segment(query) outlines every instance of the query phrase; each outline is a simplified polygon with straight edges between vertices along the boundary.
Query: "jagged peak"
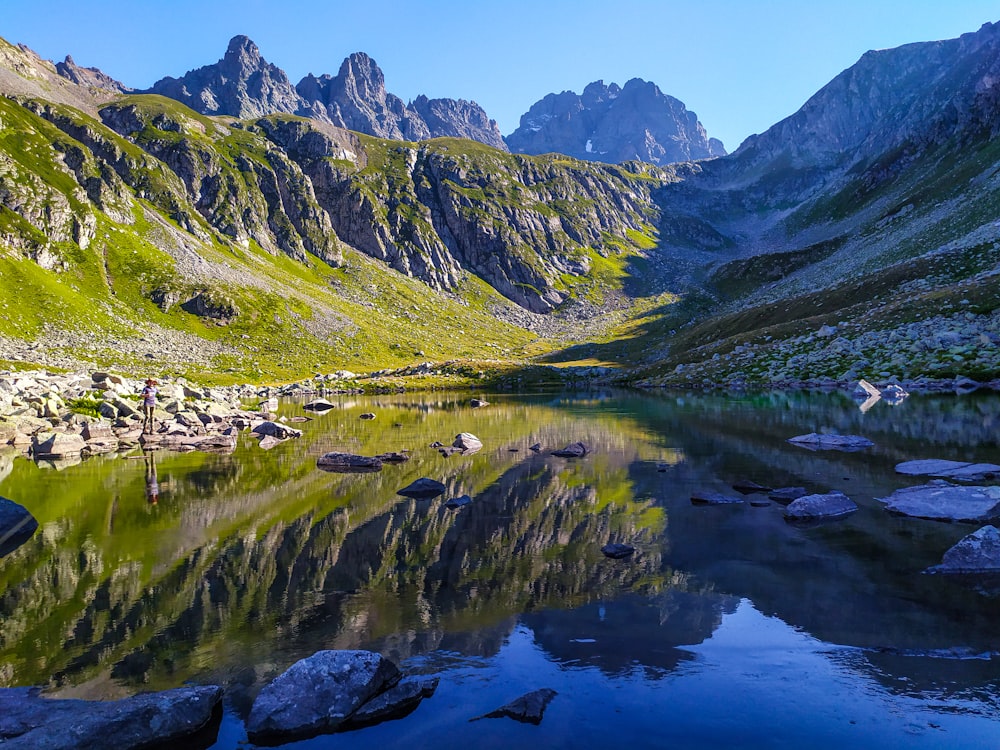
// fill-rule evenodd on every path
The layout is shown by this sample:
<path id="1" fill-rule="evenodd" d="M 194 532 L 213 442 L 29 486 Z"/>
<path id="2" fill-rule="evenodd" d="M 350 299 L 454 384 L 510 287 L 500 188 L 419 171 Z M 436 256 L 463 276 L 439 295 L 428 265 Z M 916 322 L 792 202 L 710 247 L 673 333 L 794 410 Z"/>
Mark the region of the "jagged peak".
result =
<path id="1" fill-rule="evenodd" d="M 239 58 L 261 58 L 259 47 L 248 37 L 244 35 L 236 35 L 230 41 L 225 54 L 224 59 Z"/>

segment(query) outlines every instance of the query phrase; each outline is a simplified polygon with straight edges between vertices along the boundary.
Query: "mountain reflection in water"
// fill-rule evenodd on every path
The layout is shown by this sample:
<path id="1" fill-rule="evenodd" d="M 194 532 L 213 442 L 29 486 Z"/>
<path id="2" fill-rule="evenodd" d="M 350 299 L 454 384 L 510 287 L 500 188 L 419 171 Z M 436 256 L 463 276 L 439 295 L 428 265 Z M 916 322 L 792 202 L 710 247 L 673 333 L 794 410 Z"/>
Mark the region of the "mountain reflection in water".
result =
<path id="1" fill-rule="evenodd" d="M 157 503 L 148 502 L 149 461 L 100 456 L 58 469 L 0 455 L 0 494 L 22 504 L 39 520 L 39 531 L 0 561 L 0 686 L 46 684 L 54 696 L 107 698 L 194 682 L 225 685 L 227 712 L 217 747 L 234 747 L 243 738 L 241 721 L 260 687 L 298 659 L 325 647 L 381 650 L 409 670 L 441 675 L 439 691 L 404 720 L 305 742 L 301 746 L 507 747 L 526 741 L 542 747 L 595 747 L 622 742 L 638 747 L 907 746 L 995 746 L 1000 739 L 999 598 L 974 581 L 920 574 L 975 527 L 888 516 L 876 499 L 922 480 L 895 475 L 895 463 L 920 457 L 997 462 L 997 396 L 912 397 L 895 408 L 879 403 L 863 414 L 846 395 L 791 393 L 736 396 L 605 394 L 544 396 L 489 395 L 490 407 L 473 410 L 459 394 L 352 398 L 302 426 L 304 436 L 265 452 L 248 439 L 231 455 L 156 453 Z M 689 501 L 693 490 L 727 492 L 737 480 L 847 493 L 861 508 L 846 519 L 808 529 L 787 525 L 780 505 L 699 507 Z M 375 474 L 331 474 L 315 469 L 316 458 L 329 450 L 371 455 L 407 449 L 413 458 Z M 538 728 L 503 720 L 467 721 L 541 686 L 559 691 Z M 809 431 L 865 435 L 876 447 L 857 453 L 803 451 L 786 440 Z M 474 455 L 445 457 L 429 445 L 465 431 L 478 435 L 485 447 Z M 395 492 L 423 475 L 446 483 L 447 493 L 430 501 L 402 498 Z M 549 452 L 579 439 L 592 451 L 582 459 L 555 458 Z M 600 546 L 624 541 L 638 550 L 625 561 L 604 558 Z M 447 500 L 467 493 L 474 501 L 462 509 L 446 509 Z M 285 403 L 281 415 L 305 414 L 297 403 Z"/>

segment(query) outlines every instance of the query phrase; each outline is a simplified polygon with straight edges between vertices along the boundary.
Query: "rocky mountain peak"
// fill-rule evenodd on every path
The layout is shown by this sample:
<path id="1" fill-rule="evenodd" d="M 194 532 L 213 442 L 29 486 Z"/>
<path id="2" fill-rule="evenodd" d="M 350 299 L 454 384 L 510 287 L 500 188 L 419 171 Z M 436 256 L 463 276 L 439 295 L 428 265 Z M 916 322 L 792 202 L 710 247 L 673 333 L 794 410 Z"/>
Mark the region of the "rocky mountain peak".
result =
<path id="1" fill-rule="evenodd" d="M 79 85 L 102 89 L 116 93 L 130 93 L 132 89 L 104 73 L 97 68 L 78 66 L 70 55 L 67 55 L 63 62 L 55 64 L 57 73 L 68 80 Z"/>
<path id="2" fill-rule="evenodd" d="M 587 85 L 580 96 L 570 91 L 548 95 L 531 107 L 521 119 L 519 128 L 506 138 L 507 146 L 515 153 L 537 154 L 557 152 L 582 159 L 614 163 L 630 160 L 640 160 L 659 165 L 725 155 L 726 151 L 718 139 L 709 139 L 697 116 L 676 99 L 663 93 L 654 83 L 634 77 L 621 87 L 598 80 Z"/>

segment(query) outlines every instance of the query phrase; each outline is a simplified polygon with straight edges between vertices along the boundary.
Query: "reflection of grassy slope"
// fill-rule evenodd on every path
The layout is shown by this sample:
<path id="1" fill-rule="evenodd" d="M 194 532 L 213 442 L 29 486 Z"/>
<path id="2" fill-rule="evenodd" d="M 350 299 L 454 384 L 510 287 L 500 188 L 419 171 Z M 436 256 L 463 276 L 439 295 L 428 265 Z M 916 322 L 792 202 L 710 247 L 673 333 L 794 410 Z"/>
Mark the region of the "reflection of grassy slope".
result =
<path id="1" fill-rule="evenodd" d="M 162 496 L 156 508 L 145 504 L 144 462 L 96 458 L 60 472 L 42 471 L 19 459 L 1 491 L 20 499 L 38 519 L 42 529 L 0 567 L 3 629 L 0 633 L 0 661 L 4 684 L 43 683 L 54 672 L 73 683 L 115 664 L 118 677 L 176 681 L 171 675 L 205 668 L 213 652 L 252 654 L 262 639 L 321 610 L 336 578 L 346 575 L 357 580 L 360 592 L 343 606 L 361 618 L 371 606 L 388 607 L 360 631 L 372 638 L 386 634 L 397 620 L 411 621 L 412 615 L 378 592 L 402 585 L 419 598 L 436 595 L 420 586 L 428 570 L 445 564 L 449 586 L 483 591 L 476 602 L 450 599 L 443 625 L 501 620 L 529 597 L 586 597 L 588 571 L 600 561 L 590 540 L 658 533 L 664 521 L 645 499 L 630 492 L 626 466 L 608 455 L 656 455 L 641 432 L 631 435 L 617 413 L 586 407 L 578 414 L 520 405 L 473 410 L 453 400 L 428 398 L 410 406 L 388 397 L 345 405 L 306 426 L 306 436 L 265 453 L 250 444 L 233 456 L 163 455 L 156 461 Z M 368 454 L 404 448 L 415 451 L 412 461 L 374 475 L 336 475 L 314 470 L 316 455 L 340 448 Z M 596 454 L 579 463 L 548 458 L 545 471 L 522 473 L 530 456 L 526 446 L 539 439 L 549 449 L 579 438 L 591 444 Z M 448 496 L 469 492 L 485 514 L 472 536 L 457 531 L 468 516 L 459 515 L 454 526 L 438 507 Z M 403 501 L 394 492 L 422 475 L 446 480 L 450 493 L 432 505 Z M 447 443 L 460 430 L 474 431 L 488 446 L 479 455 L 446 458 L 426 446 L 434 436 Z M 342 557 L 351 538 L 363 538 L 373 528 L 394 529 L 358 561 Z M 184 653 L 172 641 L 192 637 L 199 642 L 195 653 Z M 456 545 L 465 545 L 474 567 L 461 567 Z M 370 408 L 378 418 L 366 423 L 357 416 Z"/>

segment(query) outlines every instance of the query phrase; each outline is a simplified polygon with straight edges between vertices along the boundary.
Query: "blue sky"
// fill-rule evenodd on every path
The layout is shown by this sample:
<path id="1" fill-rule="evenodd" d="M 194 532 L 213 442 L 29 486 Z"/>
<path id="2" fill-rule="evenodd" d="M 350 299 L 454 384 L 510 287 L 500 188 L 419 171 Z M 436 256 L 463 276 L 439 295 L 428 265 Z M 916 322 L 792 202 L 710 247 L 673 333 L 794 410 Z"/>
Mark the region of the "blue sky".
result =
<path id="1" fill-rule="evenodd" d="M 794 112 L 817 90 L 867 51 L 920 41 L 952 38 L 1000 19 L 1000 4 L 993 0 L 908 0 L 683 0 L 509 0 L 503 3 L 460 0 L 328 0 L 317 2 L 302 0 L 172 0 L 164 4 L 137 0 L 0 0 L 0 37 L 28 45 L 46 59 L 60 60 L 69 53 L 79 65 L 96 67 L 137 89 L 220 59 L 231 36 L 244 33 L 257 43 L 266 59 L 284 69 L 295 84 L 305 74 L 336 73 L 347 54 L 362 50 L 372 56 L 384 72 L 387 89 L 407 101 L 419 95 L 476 100 L 508 135 L 531 104 L 550 92 L 580 91 L 593 80 L 623 84 L 633 77 L 652 81 L 696 113 L 710 135 L 722 139 L 728 149 Z"/>

